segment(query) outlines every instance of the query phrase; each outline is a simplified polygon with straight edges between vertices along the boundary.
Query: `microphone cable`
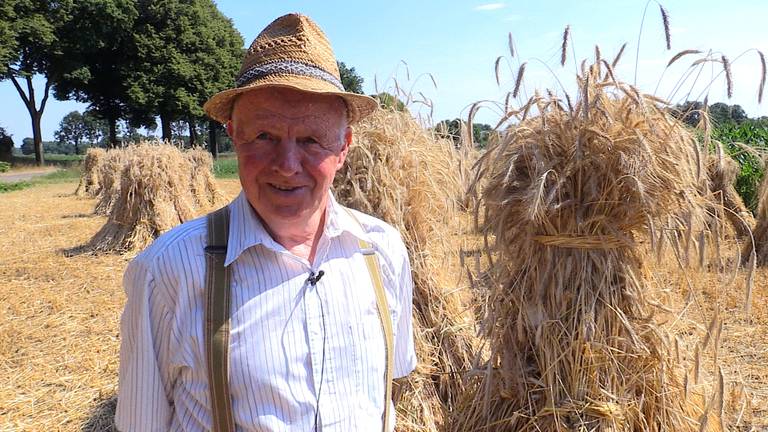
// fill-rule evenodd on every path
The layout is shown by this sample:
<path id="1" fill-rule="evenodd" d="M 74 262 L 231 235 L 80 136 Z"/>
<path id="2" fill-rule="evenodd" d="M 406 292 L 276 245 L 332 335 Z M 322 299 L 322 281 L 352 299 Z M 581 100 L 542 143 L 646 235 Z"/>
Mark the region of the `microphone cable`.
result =
<path id="1" fill-rule="evenodd" d="M 315 288 L 315 292 L 318 298 L 320 305 L 321 316 L 322 334 L 321 366 L 320 371 L 320 381 L 317 394 L 317 404 L 314 422 L 314 430 L 318 432 L 318 427 L 320 404 L 320 400 L 322 393 L 322 389 L 324 377 L 326 346 L 326 320 L 323 300 L 317 287 L 317 283 L 324 274 L 324 270 L 320 270 L 316 275 L 312 271 L 308 280 L 311 286 Z"/>

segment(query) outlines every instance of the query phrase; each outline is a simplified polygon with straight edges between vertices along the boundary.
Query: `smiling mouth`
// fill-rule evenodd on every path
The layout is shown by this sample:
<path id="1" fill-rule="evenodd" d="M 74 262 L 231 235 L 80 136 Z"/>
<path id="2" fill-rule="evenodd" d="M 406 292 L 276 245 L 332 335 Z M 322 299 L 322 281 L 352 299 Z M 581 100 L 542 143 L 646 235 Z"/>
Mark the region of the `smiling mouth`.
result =
<path id="1" fill-rule="evenodd" d="M 290 192 L 295 191 L 301 188 L 301 186 L 289 186 L 270 183 L 268 183 L 270 187 L 271 187 L 279 191 L 286 192 Z"/>

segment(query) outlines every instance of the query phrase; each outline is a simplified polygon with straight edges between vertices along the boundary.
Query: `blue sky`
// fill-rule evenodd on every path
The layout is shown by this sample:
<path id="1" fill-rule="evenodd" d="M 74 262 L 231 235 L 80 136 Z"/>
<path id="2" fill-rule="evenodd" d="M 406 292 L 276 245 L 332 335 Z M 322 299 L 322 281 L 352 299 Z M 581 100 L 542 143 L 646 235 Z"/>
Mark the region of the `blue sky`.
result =
<path id="1" fill-rule="evenodd" d="M 596 0 L 574 1 L 559 0 L 488 2 L 478 1 L 331 1 L 287 0 L 264 2 L 221 0 L 216 3 L 224 14 L 232 18 L 248 45 L 272 19 L 289 12 L 301 12 L 314 18 L 330 38 L 338 59 L 353 67 L 365 79 L 364 90 L 373 94 L 375 81 L 379 89 L 395 92 L 395 85 L 419 99 L 419 91 L 434 105 L 433 120 L 466 116 L 469 105 L 478 100 L 501 100 L 512 87 L 519 62 L 527 61 L 524 94 L 531 95 L 535 89 L 557 88 L 556 75 L 572 95 L 575 69 L 571 49 L 565 69 L 559 66 L 562 31 L 569 24 L 578 60 L 593 56 L 595 43 L 599 45 L 604 57 L 612 57 L 624 42 L 629 43 L 617 72 L 618 78 L 631 83 L 634 75 L 638 32 L 646 0 Z M 741 104 L 751 117 L 768 115 L 768 89 L 761 105 L 757 105 L 757 89 L 760 77 L 760 62 L 754 50 L 734 60 L 747 49 L 758 48 L 768 55 L 768 0 L 736 0 L 727 2 L 711 0 L 669 0 L 663 3 L 669 13 L 672 32 L 672 51 L 666 51 L 658 5 L 649 5 L 640 44 L 637 81 L 642 92 L 653 93 L 666 63 L 677 52 L 684 49 L 712 50 L 733 60 L 734 97 L 727 102 L 723 76 L 713 82 L 708 100 Z M 3 80 L 0 84 L 0 125 L 12 133 L 18 146 L 24 136 L 32 136 L 29 116 L 11 83 Z M 71 110 L 84 110 L 85 104 L 55 101 L 51 96 L 43 116 L 43 138 L 51 140 L 61 118 Z M 666 72 L 656 95 L 666 98 L 695 56 L 686 61 L 680 61 Z M 509 57 L 507 38 L 511 31 L 517 50 L 516 58 L 502 61 L 501 86 L 496 85 L 494 62 L 499 55 Z M 695 99 L 720 67 L 705 68 L 690 98 Z M 491 108 L 479 111 L 478 120 L 492 124 L 500 115 Z M 410 109 L 425 118 L 429 116 L 429 108 L 417 103 Z M 690 85 L 672 99 L 681 102 Z M 426 74 L 432 74 L 437 88 Z M 35 82 L 41 90 L 42 80 Z"/>

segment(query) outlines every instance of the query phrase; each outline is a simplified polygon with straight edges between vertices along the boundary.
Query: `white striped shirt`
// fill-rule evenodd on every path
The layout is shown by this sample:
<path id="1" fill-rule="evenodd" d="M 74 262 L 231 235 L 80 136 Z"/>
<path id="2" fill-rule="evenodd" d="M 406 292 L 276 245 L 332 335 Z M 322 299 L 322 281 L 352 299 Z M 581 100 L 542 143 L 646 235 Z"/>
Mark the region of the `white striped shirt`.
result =
<path id="1" fill-rule="evenodd" d="M 356 212 L 359 224 L 330 196 L 323 231 L 313 264 L 290 253 L 268 235 L 243 193 L 230 204 L 230 231 L 225 265 L 232 267 L 232 287 L 230 354 L 230 385 L 236 429 L 244 431 L 315 431 L 315 416 L 318 411 L 318 431 L 381 431 L 384 399 L 385 350 L 373 285 L 357 240 L 364 239 L 375 245 L 394 327 L 395 351 L 394 377 L 406 376 L 416 365 L 412 331 L 412 282 L 406 249 L 397 230 L 378 219 Z M 207 431 L 212 425 L 204 349 L 204 313 L 206 221 L 203 217 L 185 223 L 164 234 L 130 263 L 123 279 L 128 301 L 122 316 L 118 403 L 115 423 L 120 431 Z M 310 272 L 325 271 L 315 287 L 307 282 Z"/>

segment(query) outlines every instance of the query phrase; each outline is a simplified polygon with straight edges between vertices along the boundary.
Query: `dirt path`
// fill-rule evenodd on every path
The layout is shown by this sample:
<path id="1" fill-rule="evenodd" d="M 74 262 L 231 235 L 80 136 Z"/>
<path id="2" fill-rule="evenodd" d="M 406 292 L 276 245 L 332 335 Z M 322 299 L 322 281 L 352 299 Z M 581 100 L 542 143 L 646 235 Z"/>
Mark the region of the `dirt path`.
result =
<path id="1" fill-rule="evenodd" d="M 0 183 L 12 183 L 16 182 L 29 180 L 33 178 L 45 175 L 58 170 L 58 168 L 52 167 L 46 167 L 44 168 L 38 168 L 27 170 L 14 170 L 10 172 L 0 174 Z"/>

